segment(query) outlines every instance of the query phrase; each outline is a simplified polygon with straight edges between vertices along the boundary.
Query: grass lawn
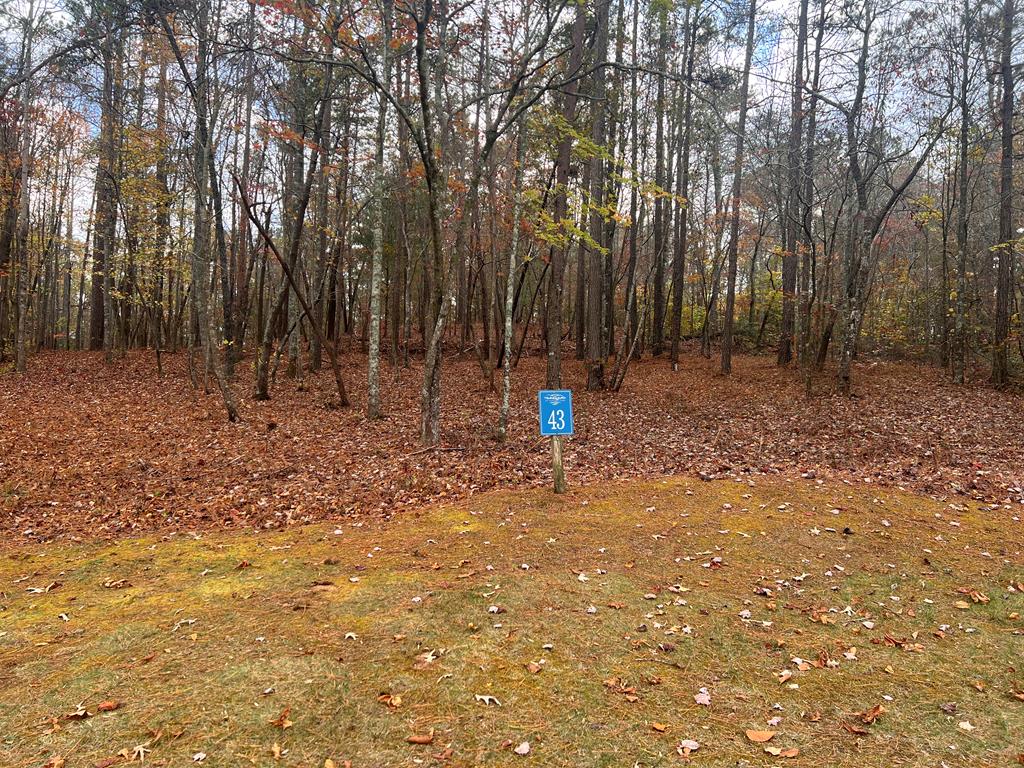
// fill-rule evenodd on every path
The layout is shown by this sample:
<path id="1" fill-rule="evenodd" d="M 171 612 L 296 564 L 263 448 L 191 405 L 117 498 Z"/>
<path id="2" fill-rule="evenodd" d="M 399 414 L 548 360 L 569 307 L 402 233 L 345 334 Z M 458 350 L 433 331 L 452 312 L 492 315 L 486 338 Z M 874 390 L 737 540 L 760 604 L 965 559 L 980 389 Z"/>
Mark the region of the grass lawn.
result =
<path id="1" fill-rule="evenodd" d="M 265 534 L 206 533 L 9 549 L 0 554 L 0 763 L 4 768 L 106 766 L 132 761 L 157 766 L 450 766 L 942 766 L 999 766 L 1024 761 L 1024 533 L 1017 510 L 934 501 L 889 490 L 802 480 L 747 483 L 674 479 L 577 489 L 560 498 L 546 491 L 496 492 L 384 522 L 305 526 Z"/>

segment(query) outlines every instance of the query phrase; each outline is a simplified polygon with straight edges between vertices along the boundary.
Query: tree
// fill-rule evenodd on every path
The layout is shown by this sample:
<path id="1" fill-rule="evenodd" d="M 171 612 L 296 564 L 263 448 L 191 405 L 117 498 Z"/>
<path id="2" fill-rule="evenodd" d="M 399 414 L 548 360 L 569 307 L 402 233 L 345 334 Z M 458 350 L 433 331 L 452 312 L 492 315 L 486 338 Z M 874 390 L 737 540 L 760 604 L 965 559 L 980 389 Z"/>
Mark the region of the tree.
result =
<path id="1" fill-rule="evenodd" d="M 379 94 L 379 102 L 375 143 L 375 157 L 373 203 L 373 222 L 370 288 L 368 373 L 368 389 L 367 416 L 372 419 L 381 418 L 379 365 L 380 361 L 381 292 L 380 285 L 384 254 L 383 247 L 383 215 L 385 199 L 385 150 L 388 100 L 384 94 Z M 390 60 L 392 0 L 382 0 L 380 58 L 381 79 L 386 83 L 390 82 Z"/>
<path id="2" fill-rule="evenodd" d="M 865 141 L 864 112 L 869 68 L 872 64 L 871 55 L 873 35 L 879 12 L 872 0 L 864 0 L 852 19 L 861 34 L 856 64 L 856 78 L 852 101 L 846 106 L 819 93 L 818 97 L 841 112 L 845 126 L 847 172 L 854 191 L 854 206 L 850 216 L 850 227 L 843 253 L 842 339 L 839 362 L 838 377 L 840 392 L 851 394 L 851 367 L 861 329 L 871 278 L 875 268 L 876 238 L 893 210 L 921 169 L 945 130 L 945 122 L 952 109 L 952 102 L 941 117 L 917 140 L 924 143 L 912 165 L 902 173 L 902 180 L 895 177 L 901 159 L 909 153 L 893 148 L 894 154 L 879 154 L 876 141 L 869 145 Z M 874 193 L 871 184 L 886 173 L 891 177 L 884 180 L 890 194 L 884 197 Z M 881 128 L 875 124 L 869 129 L 876 134 Z"/>
<path id="3" fill-rule="evenodd" d="M 599 0 L 595 10 L 596 37 L 593 99 L 594 111 L 591 137 L 595 150 L 590 162 L 589 229 L 590 240 L 589 251 L 586 338 L 588 376 L 587 390 L 597 390 L 605 388 L 605 357 L 606 347 L 602 334 L 603 286 L 602 282 L 604 255 L 610 244 L 605 242 L 605 218 L 604 213 L 606 186 L 603 151 L 606 140 L 606 92 L 605 77 L 608 49 L 610 0 Z M 577 312 L 583 313 L 583 307 L 577 307 Z"/>
<path id="4" fill-rule="evenodd" d="M 551 245 L 549 257 L 548 283 L 546 294 L 545 320 L 547 365 L 546 384 L 549 389 L 559 389 L 561 385 L 562 304 L 566 259 L 566 247 L 563 243 L 557 242 Z M 582 65 L 585 12 L 583 4 L 577 4 L 571 34 L 571 46 L 566 73 L 567 84 L 562 95 L 561 118 L 567 126 L 574 122 L 578 95 L 578 74 Z M 572 142 L 571 136 L 567 133 L 558 144 L 555 165 L 555 189 L 553 211 L 553 220 L 560 225 L 566 217 L 568 205 L 568 189 Z"/>
<path id="5" fill-rule="evenodd" d="M 32 101 L 32 77 L 33 44 L 37 20 L 34 0 L 30 0 L 23 23 L 23 46 L 21 70 L 23 74 L 20 103 L 20 173 L 17 246 L 18 260 L 16 268 L 17 276 L 18 315 L 17 319 L 15 368 L 18 373 L 25 373 L 27 364 L 26 342 L 28 321 L 28 272 L 30 265 L 28 250 L 29 216 L 30 210 L 31 136 L 29 117 Z"/>
<path id="6" fill-rule="evenodd" d="M 792 360 L 795 331 L 795 315 L 798 263 L 801 247 L 800 213 L 802 188 L 801 158 L 803 123 L 803 103 L 805 84 L 804 74 L 808 24 L 808 0 L 800 0 L 798 14 L 796 52 L 793 68 L 792 102 L 787 160 L 788 182 L 788 193 L 782 275 L 783 303 L 777 363 L 784 366 Z"/>
<path id="7" fill-rule="evenodd" d="M 721 370 L 725 375 L 731 372 L 733 340 L 733 332 L 735 320 L 735 299 L 738 262 L 738 250 L 743 168 L 750 72 L 755 32 L 756 0 L 749 0 L 744 66 L 740 94 L 739 112 L 731 194 L 727 284 L 726 304 L 721 351 Z"/>
<path id="8" fill-rule="evenodd" d="M 1009 380 L 1008 344 L 1010 304 L 1013 276 L 1014 241 L 1012 225 L 1013 207 L 1013 154 L 1014 78 L 1013 63 L 1015 0 L 1003 0 L 1000 49 L 1001 96 L 999 125 L 1000 129 L 999 204 L 998 222 L 997 265 L 996 309 L 994 327 L 993 360 L 991 379 L 994 386 L 1005 386 Z"/>

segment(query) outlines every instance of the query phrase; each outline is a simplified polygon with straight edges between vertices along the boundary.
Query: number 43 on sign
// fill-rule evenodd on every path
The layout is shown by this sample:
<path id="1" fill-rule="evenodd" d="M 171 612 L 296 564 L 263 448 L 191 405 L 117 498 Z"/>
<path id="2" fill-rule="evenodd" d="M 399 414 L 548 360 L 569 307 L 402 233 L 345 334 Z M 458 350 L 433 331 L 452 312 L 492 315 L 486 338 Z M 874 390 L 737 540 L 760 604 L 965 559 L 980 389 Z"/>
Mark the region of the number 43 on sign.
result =
<path id="1" fill-rule="evenodd" d="M 565 492 L 565 477 L 562 462 L 562 436 L 573 434 L 574 429 L 572 405 L 572 394 L 570 390 L 542 390 L 538 392 L 540 432 L 542 436 L 552 436 L 552 446 L 553 474 L 555 493 Z"/>

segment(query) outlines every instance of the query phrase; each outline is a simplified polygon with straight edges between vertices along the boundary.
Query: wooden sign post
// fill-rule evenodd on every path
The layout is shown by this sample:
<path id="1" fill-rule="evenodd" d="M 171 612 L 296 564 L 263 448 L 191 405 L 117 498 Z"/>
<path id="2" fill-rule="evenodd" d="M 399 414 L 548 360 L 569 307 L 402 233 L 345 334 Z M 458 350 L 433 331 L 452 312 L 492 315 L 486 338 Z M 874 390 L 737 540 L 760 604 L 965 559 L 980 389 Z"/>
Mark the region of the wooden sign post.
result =
<path id="1" fill-rule="evenodd" d="M 538 394 L 540 431 L 542 436 L 550 436 L 552 440 L 552 466 L 555 493 L 565 493 L 566 485 L 562 454 L 564 436 L 573 434 L 572 394 L 570 390 L 541 390 Z"/>

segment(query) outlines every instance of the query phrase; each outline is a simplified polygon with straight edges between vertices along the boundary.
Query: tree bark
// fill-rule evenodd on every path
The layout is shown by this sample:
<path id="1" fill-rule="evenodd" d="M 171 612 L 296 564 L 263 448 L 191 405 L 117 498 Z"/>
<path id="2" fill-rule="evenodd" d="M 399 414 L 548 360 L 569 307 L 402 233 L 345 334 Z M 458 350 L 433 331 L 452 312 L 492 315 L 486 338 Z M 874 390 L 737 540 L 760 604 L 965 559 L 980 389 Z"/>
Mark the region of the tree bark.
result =
<path id="1" fill-rule="evenodd" d="M 732 185 L 732 196 L 728 260 L 726 304 L 721 351 L 721 370 L 723 374 L 731 374 L 735 312 L 735 298 L 737 271 L 741 194 L 750 72 L 755 32 L 756 0 L 750 0 L 748 14 L 745 59 L 740 96 L 738 126 Z"/>
<path id="2" fill-rule="evenodd" d="M 527 135 L 526 120 L 521 120 L 519 126 L 513 185 L 513 202 L 508 267 L 506 278 L 505 294 L 503 360 L 502 398 L 499 415 L 498 434 L 500 441 L 506 441 L 510 405 L 512 360 L 514 341 L 513 331 L 514 297 L 514 283 L 520 234 L 520 220 L 522 213 L 523 168 L 526 158 Z"/>
<path id="3" fill-rule="evenodd" d="M 997 281 L 993 355 L 991 383 L 1000 388 L 1009 382 L 1008 347 L 1010 304 L 1013 281 L 1014 243 L 1012 222 L 1013 212 L 1013 149 L 1014 75 L 1012 62 L 1015 6 L 1014 0 L 1003 0 L 1001 39 L 1001 79 L 1002 89 L 1000 109 L 1000 122 L 1001 154 L 999 188 L 999 209 L 997 255 Z"/>
<path id="4" fill-rule="evenodd" d="M 559 243 L 551 247 L 550 265 L 545 310 L 545 329 L 547 352 L 546 384 L 549 389 L 561 388 L 562 299 L 563 295 L 566 248 Z M 583 53 L 583 37 L 586 21 L 584 4 L 578 4 L 572 31 L 572 45 L 566 74 L 571 80 L 563 94 L 562 117 L 570 125 L 574 119 L 578 97 L 578 87 L 576 76 L 581 66 Z M 567 209 L 567 190 L 571 157 L 572 139 L 567 135 L 559 141 L 556 164 L 556 190 L 554 206 L 554 219 L 557 225 L 565 218 Z"/>
<path id="5" fill-rule="evenodd" d="M 605 202 L 605 174 L 602 156 L 599 151 L 590 159 L 590 199 L 589 234 L 592 241 L 589 245 L 588 269 L 590 280 L 588 285 L 586 335 L 587 365 L 588 370 L 587 389 L 591 391 L 605 388 L 605 346 L 602 335 L 602 284 L 604 250 L 611 245 L 604 242 L 605 225 L 603 209 Z M 606 62 L 608 53 L 610 0 L 598 0 L 596 8 L 596 25 L 595 66 L 593 96 L 593 121 L 591 138 L 598 150 L 603 149 L 606 139 Z"/>
<path id="6" fill-rule="evenodd" d="M 22 71 L 25 75 L 21 88 L 20 111 L 20 173 L 19 188 L 16 279 L 18 313 L 16 330 L 15 353 L 15 371 L 24 374 L 27 368 L 26 348 L 28 325 L 28 274 L 30 267 L 28 248 L 30 212 L 31 130 L 29 115 L 31 105 L 33 44 L 35 32 L 35 3 L 30 1 L 24 24 Z"/>
<path id="7" fill-rule="evenodd" d="M 779 365 L 787 365 L 793 359 L 793 344 L 795 336 L 795 314 L 797 287 L 797 276 L 802 236 L 800 228 L 801 158 L 802 148 L 804 72 L 807 35 L 808 0 L 800 0 L 796 52 L 793 77 L 791 123 L 788 145 L 788 194 L 782 276 L 783 305 L 777 361 Z"/>
<path id="8" fill-rule="evenodd" d="M 375 159 L 372 222 L 372 238 L 369 322 L 368 382 L 367 416 L 371 419 L 381 418 L 380 376 L 381 278 L 383 263 L 383 214 L 385 198 L 385 148 L 388 100 L 386 93 L 380 93 L 375 140 Z M 390 57 L 392 0 L 383 0 L 382 29 L 380 52 L 381 79 L 385 83 L 390 83 Z"/>
<path id="9" fill-rule="evenodd" d="M 956 241 L 957 255 L 956 293 L 954 303 L 954 348 L 952 358 L 953 382 L 962 385 L 965 380 L 965 368 L 968 349 L 967 340 L 966 314 L 968 229 L 969 220 L 968 175 L 970 117 L 969 88 L 970 46 L 972 32 L 970 0 L 964 0 L 962 10 L 963 15 L 962 46 L 960 52 L 960 76 L 958 102 L 960 113 L 960 124 L 958 138 Z"/>

